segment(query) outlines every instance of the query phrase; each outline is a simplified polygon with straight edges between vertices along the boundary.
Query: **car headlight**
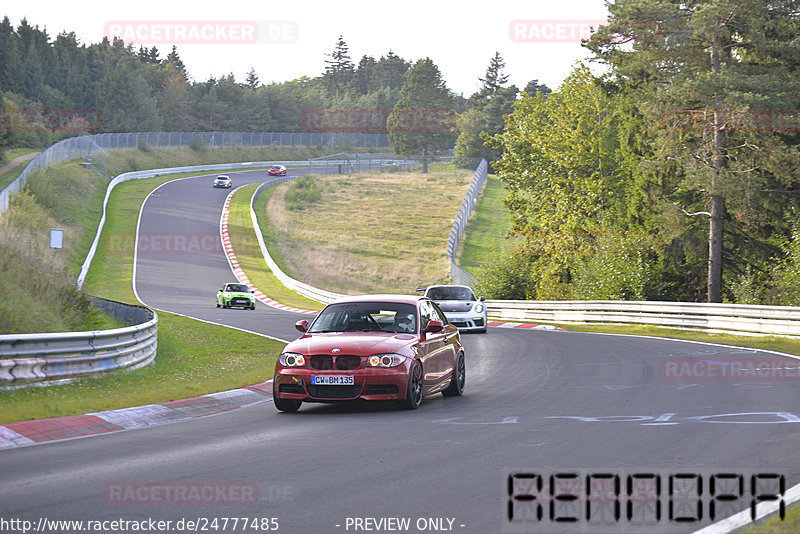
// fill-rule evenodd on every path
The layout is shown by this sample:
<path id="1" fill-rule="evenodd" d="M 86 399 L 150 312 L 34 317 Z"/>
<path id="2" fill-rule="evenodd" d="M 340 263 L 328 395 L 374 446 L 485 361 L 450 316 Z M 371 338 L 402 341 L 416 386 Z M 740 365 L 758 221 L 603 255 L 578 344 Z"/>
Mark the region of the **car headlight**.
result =
<path id="1" fill-rule="evenodd" d="M 478 303 L 473 309 L 475 313 L 482 313 L 484 310 L 484 306 L 482 303 Z"/>
<path id="2" fill-rule="evenodd" d="M 227 293 L 227 292 L 223 294 L 224 298 L 230 298 L 230 293 Z"/>
<path id="3" fill-rule="evenodd" d="M 396 367 L 402 364 L 406 359 L 406 357 L 399 354 L 389 353 L 384 354 L 375 354 L 370 356 L 367 360 L 367 367 L 380 367 L 387 368 Z"/>
<path id="4" fill-rule="evenodd" d="M 305 358 L 302 354 L 294 353 L 286 352 L 288 353 L 282 353 L 279 357 L 279 362 L 282 366 L 287 367 L 305 367 Z"/>

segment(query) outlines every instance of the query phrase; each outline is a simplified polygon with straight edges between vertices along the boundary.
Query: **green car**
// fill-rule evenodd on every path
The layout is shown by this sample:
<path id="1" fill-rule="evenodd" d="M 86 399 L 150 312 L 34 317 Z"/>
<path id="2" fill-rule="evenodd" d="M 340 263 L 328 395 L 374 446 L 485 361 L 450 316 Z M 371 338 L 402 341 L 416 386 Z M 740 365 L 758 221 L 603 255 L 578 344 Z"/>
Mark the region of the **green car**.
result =
<path id="1" fill-rule="evenodd" d="M 223 308 L 242 307 L 246 309 L 255 310 L 255 298 L 252 294 L 253 292 L 249 289 L 247 285 L 239 283 L 226 283 L 219 291 L 217 295 L 217 308 L 221 307 Z"/>

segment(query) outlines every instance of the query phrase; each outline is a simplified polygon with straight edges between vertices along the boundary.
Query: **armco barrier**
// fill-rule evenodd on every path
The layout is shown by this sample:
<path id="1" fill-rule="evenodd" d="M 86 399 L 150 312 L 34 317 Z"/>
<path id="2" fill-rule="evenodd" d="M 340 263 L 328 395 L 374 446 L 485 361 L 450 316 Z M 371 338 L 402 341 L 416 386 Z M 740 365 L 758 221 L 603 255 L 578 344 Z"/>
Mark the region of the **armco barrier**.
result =
<path id="1" fill-rule="evenodd" d="M 63 380 L 110 372 L 122 368 L 137 368 L 151 363 L 156 356 L 158 315 L 148 308 L 93 298 L 95 306 L 102 308 L 130 326 L 110 330 L 63 333 L 43 333 L 19 335 L 0 335 L 0 387 L 16 387 L 39 382 Z"/>
<path id="2" fill-rule="evenodd" d="M 747 305 L 735 304 L 682 303 L 649 301 L 530 301 L 486 300 L 487 310 L 490 318 L 509 321 L 572 323 L 589 324 L 593 323 L 651 325 L 670 327 L 744 333 L 800 336 L 800 307 Z"/>
<path id="3" fill-rule="evenodd" d="M 326 291 L 309 285 L 291 278 L 281 270 L 271 257 L 266 247 L 262 234 L 259 230 L 259 225 L 254 208 L 254 203 L 256 198 L 263 188 L 293 179 L 292 177 L 270 181 L 263 184 L 258 188 L 251 198 L 250 207 L 250 213 L 252 222 L 262 255 L 268 267 L 280 282 L 286 287 L 310 299 L 327 304 L 344 296 L 340 294 Z"/>
<path id="4" fill-rule="evenodd" d="M 473 286 L 474 284 L 474 277 L 455 262 L 455 257 L 459 244 L 460 239 L 463 234 L 468 220 L 474 209 L 478 197 L 485 183 L 487 177 L 488 165 L 486 159 L 482 159 L 475 171 L 473 175 L 473 179 L 463 200 L 448 237 L 447 248 L 447 255 L 450 261 L 450 274 L 451 278 L 455 284 Z"/>

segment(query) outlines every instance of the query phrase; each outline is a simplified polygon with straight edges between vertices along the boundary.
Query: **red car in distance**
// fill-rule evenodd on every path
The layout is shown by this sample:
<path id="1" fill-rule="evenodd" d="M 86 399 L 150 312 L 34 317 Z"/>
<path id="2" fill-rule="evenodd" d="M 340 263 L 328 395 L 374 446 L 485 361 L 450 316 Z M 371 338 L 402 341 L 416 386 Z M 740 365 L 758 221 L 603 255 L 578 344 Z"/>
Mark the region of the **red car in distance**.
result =
<path id="1" fill-rule="evenodd" d="M 287 169 L 285 166 L 281 165 L 274 165 L 269 169 L 268 170 L 268 175 L 273 176 L 285 176 L 287 173 Z"/>
<path id="2" fill-rule="evenodd" d="M 295 327 L 304 334 L 286 346 L 276 362 L 273 384 L 274 404 L 279 411 L 296 412 L 303 402 L 334 402 L 358 399 L 371 400 L 394 400 L 403 409 L 417 409 L 425 396 L 441 393 L 447 396 L 461 396 L 465 385 L 465 355 L 458 329 L 449 323 L 444 314 L 432 300 L 426 297 L 401 295 L 368 295 L 341 299 L 325 307 L 310 324 L 307 320 L 300 320 Z"/>

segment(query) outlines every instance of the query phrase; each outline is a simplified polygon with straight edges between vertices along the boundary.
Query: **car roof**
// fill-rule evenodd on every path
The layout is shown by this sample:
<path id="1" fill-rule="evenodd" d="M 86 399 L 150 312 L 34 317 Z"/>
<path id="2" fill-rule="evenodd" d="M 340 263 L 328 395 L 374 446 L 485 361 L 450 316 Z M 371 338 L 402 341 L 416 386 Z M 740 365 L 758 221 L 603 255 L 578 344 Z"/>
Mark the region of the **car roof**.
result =
<path id="1" fill-rule="evenodd" d="M 417 295 L 389 294 L 367 294 L 369 295 L 347 296 L 333 302 L 330 304 L 355 302 L 366 302 L 370 303 L 375 302 L 381 302 L 404 303 L 415 305 L 420 301 L 425 300 L 430 300 L 429 298 Z"/>
<path id="2" fill-rule="evenodd" d="M 443 287 L 451 287 L 466 288 L 472 290 L 471 286 L 452 284 L 442 284 L 438 285 L 432 285 L 427 287 L 426 290 L 427 292 L 427 289 Z"/>

